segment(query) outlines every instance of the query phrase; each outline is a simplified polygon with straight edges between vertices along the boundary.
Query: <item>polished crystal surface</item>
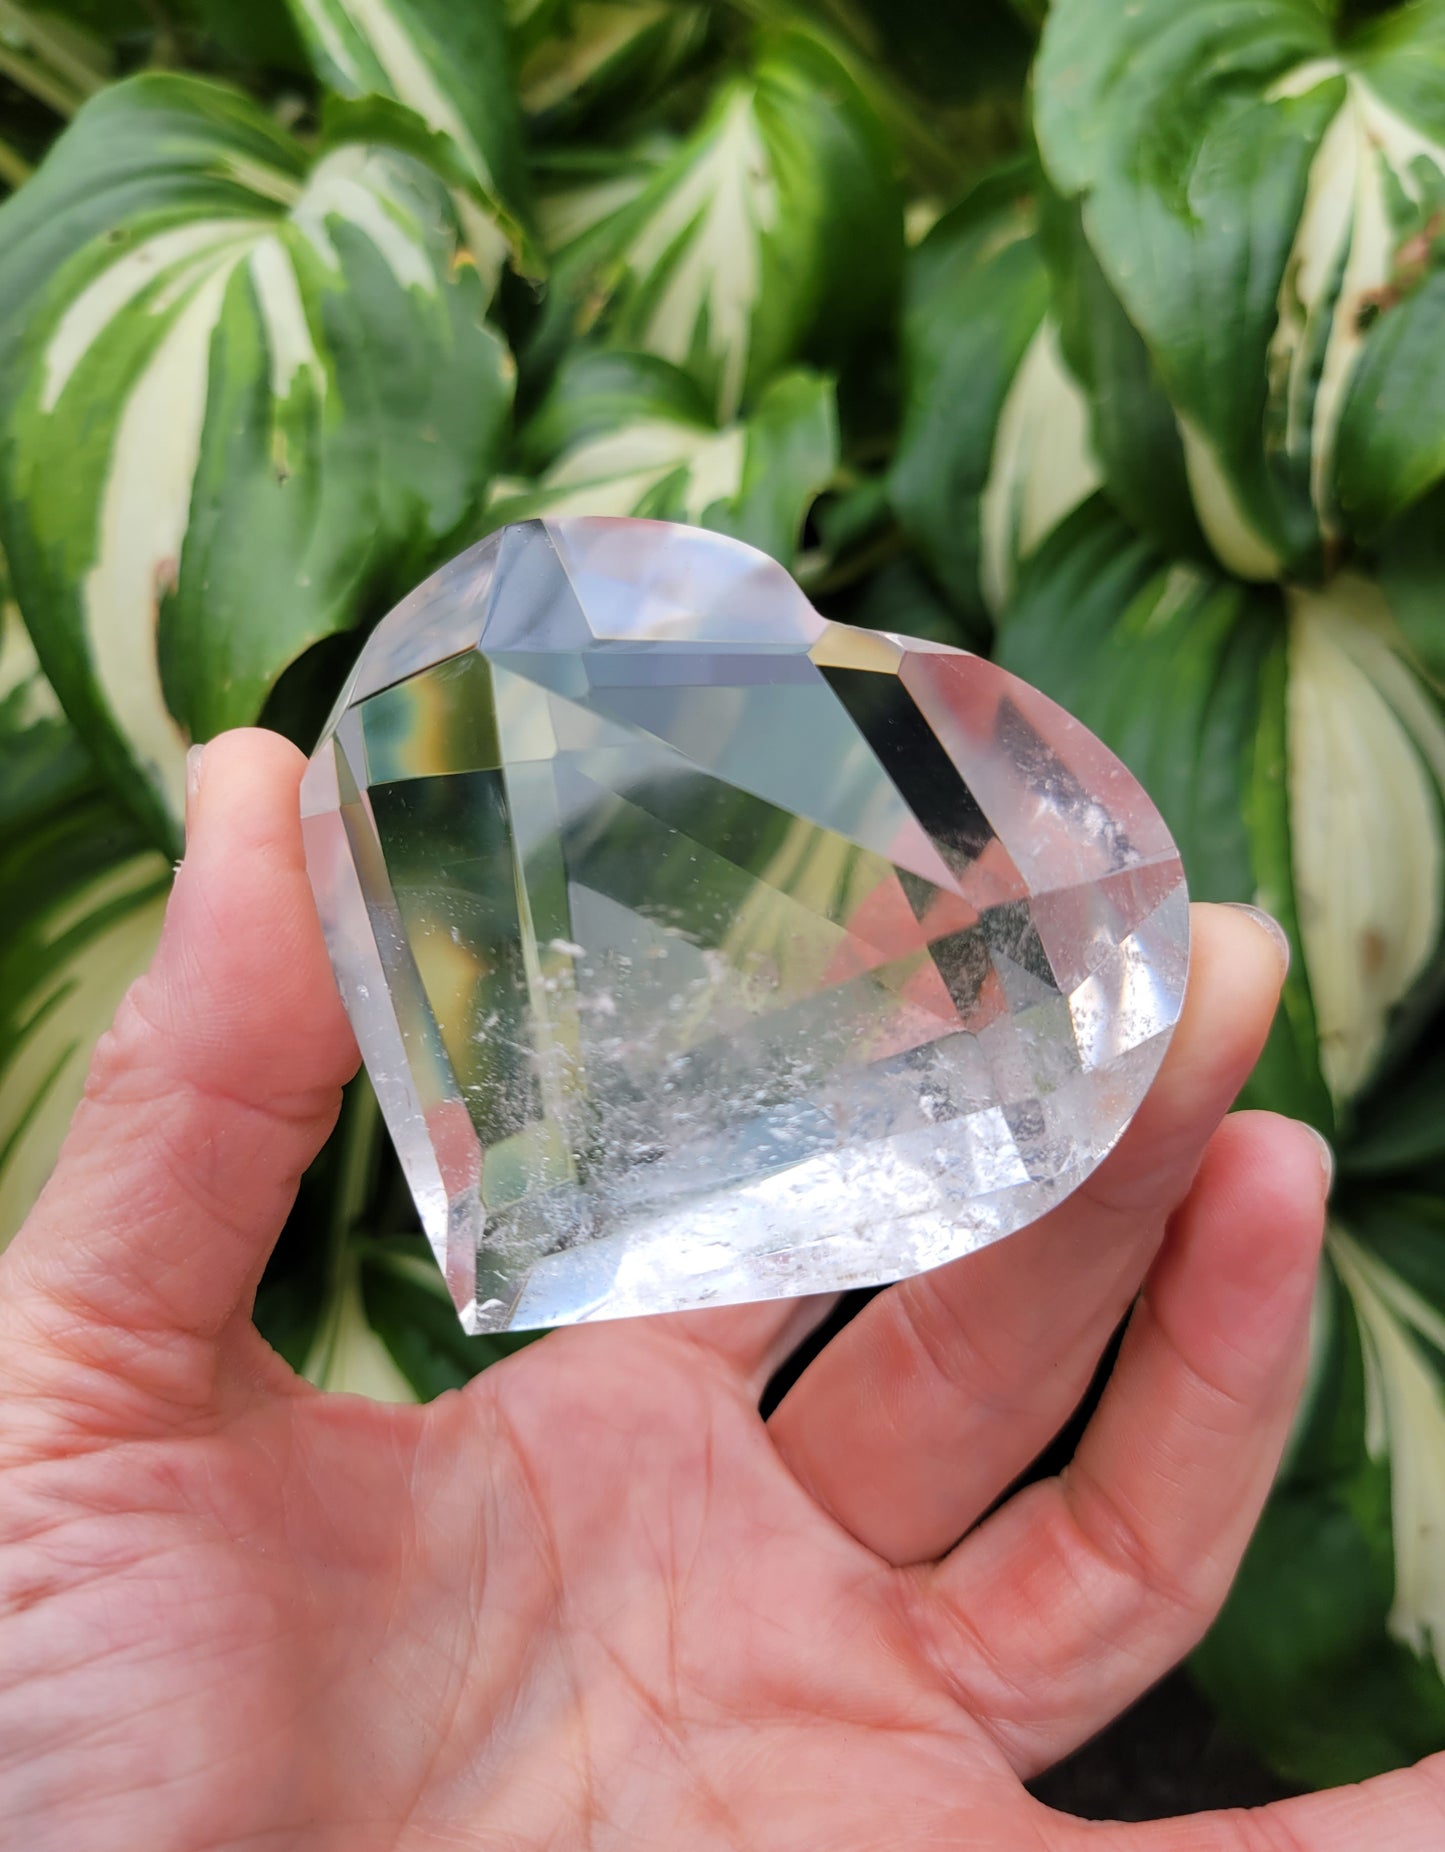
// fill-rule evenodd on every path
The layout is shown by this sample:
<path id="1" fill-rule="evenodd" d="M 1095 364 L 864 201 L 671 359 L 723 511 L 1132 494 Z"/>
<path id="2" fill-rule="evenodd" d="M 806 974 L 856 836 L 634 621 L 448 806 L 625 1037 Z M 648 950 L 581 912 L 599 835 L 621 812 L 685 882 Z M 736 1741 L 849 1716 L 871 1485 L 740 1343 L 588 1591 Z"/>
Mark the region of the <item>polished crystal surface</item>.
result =
<path id="1" fill-rule="evenodd" d="M 1186 895 L 1175 845 L 1141 787 L 1096 738 L 1033 688 L 967 652 L 825 622 L 778 565 L 734 540 L 644 520 L 572 519 L 511 526 L 452 562 L 385 617 L 366 645 L 308 770 L 302 791 L 308 864 L 341 990 L 426 1229 L 468 1330 L 523 1328 L 876 1284 L 935 1266 L 1024 1226 L 1075 1188 L 1117 1140 L 1155 1073 L 1181 1006 L 1189 950 Z"/>

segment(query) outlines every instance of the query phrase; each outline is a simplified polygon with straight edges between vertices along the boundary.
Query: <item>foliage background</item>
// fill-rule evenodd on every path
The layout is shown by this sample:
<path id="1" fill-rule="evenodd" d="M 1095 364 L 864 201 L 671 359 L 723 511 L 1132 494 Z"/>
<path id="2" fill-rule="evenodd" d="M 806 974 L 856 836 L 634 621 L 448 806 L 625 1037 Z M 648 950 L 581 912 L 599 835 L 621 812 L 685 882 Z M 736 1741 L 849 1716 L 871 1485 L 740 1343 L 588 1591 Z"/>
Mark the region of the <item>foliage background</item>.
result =
<path id="1" fill-rule="evenodd" d="M 502 521 L 544 509 L 651 514 L 725 528 L 784 559 L 829 615 L 984 648 L 1079 712 L 1148 783 L 1184 849 L 1195 894 L 1265 904 L 1294 939 L 1292 978 L 1251 1099 L 1309 1118 L 1335 1140 L 1341 1165 L 1307 1396 L 1284 1472 L 1226 1611 L 1193 1664 L 1213 1703 L 1292 1781 L 1348 1780 L 1445 1745 L 1445 1061 L 1439 1035 L 1445 851 L 1445 0 L 890 0 L 0 0 L 0 591 L 0 1240 L 17 1224 L 50 1166 L 95 1037 L 153 946 L 179 840 L 186 744 L 259 717 L 309 747 L 363 630 L 428 569 Z M 506 1346 L 461 1336 L 359 1087 L 280 1244 L 256 1310 L 273 1342 L 316 1379 L 382 1396 L 427 1396 L 462 1381 Z"/>

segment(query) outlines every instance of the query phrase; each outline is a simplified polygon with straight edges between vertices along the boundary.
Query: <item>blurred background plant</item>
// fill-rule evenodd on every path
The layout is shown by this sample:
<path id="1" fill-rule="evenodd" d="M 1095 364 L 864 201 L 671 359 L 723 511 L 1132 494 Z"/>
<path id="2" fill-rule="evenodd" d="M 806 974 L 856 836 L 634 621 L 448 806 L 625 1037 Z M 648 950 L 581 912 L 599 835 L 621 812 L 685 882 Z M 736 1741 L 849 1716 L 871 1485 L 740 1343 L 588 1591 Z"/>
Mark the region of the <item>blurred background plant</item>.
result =
<path id="1" fill-rule="evenodd" d="M 363 630 L 432 566 L 502 521 L 547 509 L 657 515 L 726 529 L 783 559 L 830 615 L 986 649 L 1077 711 L 1148 783 L 1183 847 L 1197 896 L 1258 901 L 1285 923 L 1296 951 L 1284 1005 L 1249 1099 L 1311 1119 L 1341 1154 L 1309 1387 L 1286 1468 L 1226 1611 L 1193 1663 L 1214 1704 L 1285 1778 L 1307 1784 L 1351 1779 L 1445 1745 L 1445 1062 L 1440 1037 L 1445 860 L 1445 0 L 1011 0 L 51 0 L 0 8 L 0 643 L 0 1240 L 14 1229 L 50 1168 L 95 1038 L 153 947 L 180 835 L 186 744 L 258 719 L 310 746 Z M 271 1340 L 315 1379 L 381 1396 L 426 1396 L 463 1381 L 507 1346 L 461 1335 L 359 1086 L 282 1239 L 256 1308 Z"/>

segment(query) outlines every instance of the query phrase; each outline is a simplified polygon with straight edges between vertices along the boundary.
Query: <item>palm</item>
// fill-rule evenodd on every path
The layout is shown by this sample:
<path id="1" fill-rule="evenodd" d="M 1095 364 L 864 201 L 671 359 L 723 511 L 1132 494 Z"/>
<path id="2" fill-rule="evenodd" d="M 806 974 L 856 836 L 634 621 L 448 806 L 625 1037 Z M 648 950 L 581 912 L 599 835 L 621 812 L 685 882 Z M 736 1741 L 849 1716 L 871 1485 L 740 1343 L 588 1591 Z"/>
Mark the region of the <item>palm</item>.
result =
<path id="1" fill-rule="evenodd" d="M 736 1372 L 675 1333 L 632 1330 L 560 1334 L 424 1411 L 265 1387 L 204 1437 L 110 1441 L 102 1455 L 19 1470 L 21 1499 L 52 1513 L 43 1536 L 79 1573 L 46 1593 L 50 1641 L 90 1641 L 57 1699 L 76 1718 L 106 1717 L 104 1759 L 92 1769 L 93 1799 L 65 1829 L 69 1849 L 146 1842 L 163 1810 L 175 1846 L 292 1844 L 368 1849 L 452 1844 L 587 1845 L 606 1827 L 625 1845 L 880 1847 L 895 1845 L 900 1799 L 910 1811 L 910 1846 L 948 1845 L 965 1780 L 977 1847 L 1017 1848 L 1028 1800 L 999 1745 L 949 1690 L 916 1622 L 917 1576 L 884 1565 L 822 1513 L 784 1466 Z M 82 1740 L 55 1744 L 85 1765 Z"/>
<path id="2" fill-rule="evenodd" d="M 327 1131 L 353 1050 L 328 980 L 296 843 L 294 755 L 254 734 L 209 749 L 208 784 L 157 968 L 122 1013 L 54 1181 L 0 1273 L 0 1837 L 47 1852 L 318 1849 L 741 1848 L 1070 1849 L 1100 1836 L 1032 1802 L 1020 1779 L 1085 1738 L 1187 1649 L 1219 1602 L 1278 1459 L 1301 1366 L 1322 1190 L 1309 1141 L 1280 1121 L 1248 1114 L 1213 1129 L 1258 1048 L 1279 977 L 1263 935 L 1235 915 L 1202 916 L 1185 1024 L 1137 1126 L 1091 1187 L 1014 1241 L 882 1295 L 818 1356 L 766 1425 L 759 1390 L 817 1308 L 772 1305 L 559 1333 L 426 1409 L 384 1407 L 310 1390 L 264 1346 L 245 1310 L 300 1171 Z M 1395 1838 L 1328 1796 L 1256 1817 L 1104 1831 L 1121 1850 L 1435 1845 L 1441 1818 L 1428 1772 L 1401 1779 Z M 1112 1381 L 1069 1470 L 988 1511 L 1075 1405 L 1113 1326 L 1148 1276 Z"/>

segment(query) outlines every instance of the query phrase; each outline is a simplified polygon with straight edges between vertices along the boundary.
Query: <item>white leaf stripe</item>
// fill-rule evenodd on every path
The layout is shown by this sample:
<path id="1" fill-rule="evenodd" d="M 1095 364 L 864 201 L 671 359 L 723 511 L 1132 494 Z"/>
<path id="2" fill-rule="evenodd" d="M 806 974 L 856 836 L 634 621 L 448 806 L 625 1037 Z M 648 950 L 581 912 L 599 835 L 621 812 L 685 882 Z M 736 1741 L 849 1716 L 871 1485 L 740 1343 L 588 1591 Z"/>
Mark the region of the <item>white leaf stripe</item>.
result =
<path id="1" fill-rule="evenodd" d="M 1432 1657 L 1438 1670 L 1445 1674 L 1445 1504 L 1445 1391 L 1438 1360 L 1445 1355 L 1445 1318 L 1390 1267 L 1337 1226 L 1330 1230 L 1329 1249 L 1334 1266 L 1351 1296 L 1359 1328 L 1365 1365 L 1366 1445 L 1372 1459 L 1388 1461 L 1396 1584 L 1388 1622 L 1391 1633 L 1416 1653 Z"/>
<path id="2" fill-rule="evenodd" d="M 396 1364 L 387 1347 L 367 1321 L 355 1257 L 351 1256 L 343 1267 L 341 1281 L 333 1300 L 323 1309 L 322 1319 L 301 1372 L 308 1380 L 333 1393 L 355 1394 L 379 1402 L 416 1403 L 416 1392 Z"/>
<path id="3" fill-rule="evenodd" d="M 1445 923 L 1445 723 L 1387 639 L 1389 616 L 1379 592 L 1362 580 L 1344 574 L 1325 593 L 1291 590 L 1287 711 L 1292 855 L 1300 930 L 1318 1027 L 1322 1070 L 1336 1100 L 1347 1100 L 1368 1081 L 1383 1046 L 1391 1012 L 1431 964 Z"/>
<path id="4" fill-rule="evenodd" d="M 435 295 L 439 286 L 434 256 L 414 220 L 409 221 L 395 183 L 397 169 L 393 156 L 360 145 L 343 147 L 320 162 L 290 216 L 329 266 L 339 272 L 342 264 L 327 227 L 335 219 L 360 230 L 377 248 L 399 285 Z"/>
<path id="5" fill-rule="evenodd" d="M 550 514 L 634 515 L 650 493 L 681 467 L 688 473 L 683 500 L 684 518 L 697 521 L 714 501 L 734 498 L 740 491 L 745 454 L 744 430 L 737 426 L 718 432 L 665 419 L 647 419 L 577 446 L 543 478 L 540 488 Z"/>
<path id="6" fill-rule="evenodd" d="M 993 612 L 1001 613 L 1012 590 L 1017 566 L 1061 520 L 1099 487 L 1103 478 L 1090 444 L 1088 403 L 1065 365 L 1055 318 L 1047 315 L 1031 340 L 1012 381 L 998 419 L 987 480 L 980 499 L 980 585 Z"/>
<path id="7" fill-rule="evenodd" d="M 344 9 L 330 4 L 330 0 L 301 0 L 299 11 L 311 28 L 325 56 L 334 67 L 337 74 L 357 92 L 365 91 L 369 86 L 366 72 L 353 44 L 343 30 L 341 22 L 348 19 Z"/>
<path id="8" fill-rule="evenodd" d="M 416 112 L 435 130 L 447 134 L 455 141 L 484 187 L 491 189 L 492 177 L 486 158 L 432 70 L 384 0 L 345 0 L 345 10 L 369 43 L 397 96 Z"/>
<path id="9" fill-rule="evenodd" d="M 168 272 L 180 284 L 191 275 L 188 259 L 211 265 L 219 252 L 232 243 L 243 245 L 256 236 L 256 222 L 228 218 L 202 220 L 169 228 L 137 243 L 98 275 L 65 310 L 45 346 L 40 362 L 44 377 L 39 409 L 50 413 L 76 369 L 94 343 L 127 306 Z M 170 306 L 159 299 L 152 309 Z"/>
<path id="10" fill-rule="evenodd" d="M 643 357 L 598 354 L 574 367 L 561 384 L 561 400 L 574 433 L 572 439 L 553 437 L 553 460 L 536 481 L 498 482 L 488 509 L 490 527 L 539 514 L 645 515 L 706 525 L 722 521 L 729 530 L 787 561 L 793 557 L 805 511 L 836 470 L 838 438 L 832 385 L 820 376 L 800 370 L 776 379 L 750 418 L 719 429 L 671 403 L 697 396 L 686 378 L 650 358 L 624 394 L 616 362 L 624 369 Z M 596 399 L 584 389 L 590 373 Z M 550 428 L 557 430 L 557 412 L 553 408 Z"/>
<path id="11" fill-rule="evenodd" d="M 175 584 L 190 511 L 190 492 L 199 458 L 207 395 L 209 349 L 231 272 L 242 253 L 237 252 L 213 271 L 177 316 L 125 400 L 112 442 L 100 507 L 96 556 L 83 587 L 85 634 L 95 678 L 110 711 L 150 782 L 160 789 L 173 816 L 183 812 L 186 736 L 171 714 L 162 684 L 156 636 L 160 596 Z"/>
<path id="12" fill-rule="evenodd" d="M 1193 419 L 1182 413 L 1176 413 L 1189 485 L 1203 531 L 1220 560 L 1235 574 L 1248 580 L 1267 581 L 1278 577 L 1283 563 L 1279 552 L 1261 533 L 1242 503 L 1234 484 L 1221 461 L 1216 444 Z"/>
<path id="13" fill-rule="evenodd" d="M 326 396 L 327 372 L 315 347 L 296 274 L 280 241 L 272 237 L 262 240 L 250 254 L 248 269 L 267 332 L 272 396 L 282 402 L 289 396 L 296 373 L 305 372 L 320 396 Z"/>

